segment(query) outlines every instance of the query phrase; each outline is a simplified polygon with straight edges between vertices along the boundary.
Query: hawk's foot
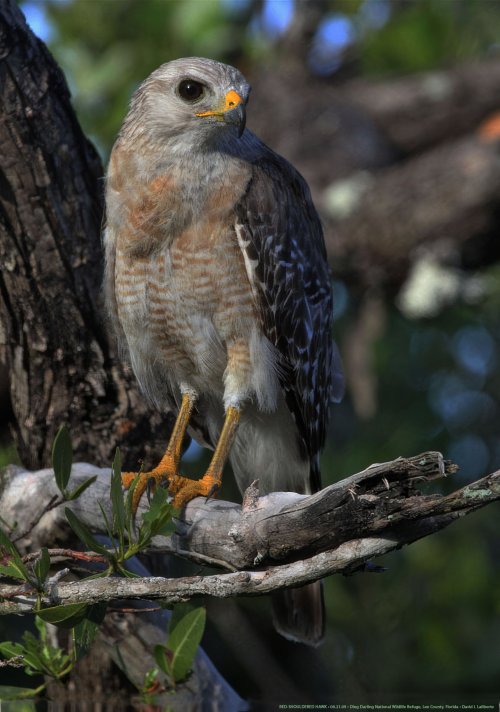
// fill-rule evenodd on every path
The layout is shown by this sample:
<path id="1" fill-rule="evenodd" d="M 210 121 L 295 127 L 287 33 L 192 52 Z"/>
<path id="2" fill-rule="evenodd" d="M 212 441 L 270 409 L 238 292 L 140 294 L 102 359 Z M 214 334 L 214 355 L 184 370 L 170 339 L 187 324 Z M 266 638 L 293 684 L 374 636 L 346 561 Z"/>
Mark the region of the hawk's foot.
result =
<path id="1" fill-rule="evenodd" d="M 178 475 L 170 480 L 169 488 L 169 492 L 173 498 L 172 503 L 176 508 L 182 508 L 190 501 L 199 496 L 203 496 L 207 498 L 215 496 L 221 485 L 221 479 L 214 476 L 208 472 L 200 480 L 194 480 Z"/>
<path id="2" fill-rule="evenodd" d="M 179 477 L 178 472 L 178 466 L 174 457 L 168 450 L 157 467 L 150 471 L 137 473 L 131 472 L 122 472 L 121 476 L 122 484 L 125 489 L 129 488 L 134 480 L 138 477 L 140 477 L 135 487 L 132 500 L 132 511 L 136 513 L 141 497 L 146 490 L 150 481 L 153 480 L 153 487 L 160 485 L 164 482 L 174 480 Z"/>

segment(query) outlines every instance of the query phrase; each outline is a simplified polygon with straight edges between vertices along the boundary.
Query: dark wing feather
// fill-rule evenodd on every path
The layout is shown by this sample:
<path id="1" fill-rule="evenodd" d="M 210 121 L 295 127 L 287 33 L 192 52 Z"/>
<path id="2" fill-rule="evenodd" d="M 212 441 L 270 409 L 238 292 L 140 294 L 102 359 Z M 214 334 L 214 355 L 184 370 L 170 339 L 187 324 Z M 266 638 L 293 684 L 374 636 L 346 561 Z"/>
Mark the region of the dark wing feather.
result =
<path id="1" fill-rule="evenodd" d="M 283 158 L 268 149 L 253 165 L 253 174 L 246 193 L 237 206 L 237 233 L 240 245 L 252 267 L 250 278 L 262 321 L 264 333 L 280 352 L 284 368 L 281 381 L 287 404 L 296 422 L 303 454 L 310 459 L 312 484 L 315 490 L 319 485 L 318 455 L 324 443 L 330 402 L 341 397 L 343 385 L 340 359 L 332 338 L 332 297 L 331 280 L 320 219 L 313 205 L 307 184 L 300 174 Z"/>

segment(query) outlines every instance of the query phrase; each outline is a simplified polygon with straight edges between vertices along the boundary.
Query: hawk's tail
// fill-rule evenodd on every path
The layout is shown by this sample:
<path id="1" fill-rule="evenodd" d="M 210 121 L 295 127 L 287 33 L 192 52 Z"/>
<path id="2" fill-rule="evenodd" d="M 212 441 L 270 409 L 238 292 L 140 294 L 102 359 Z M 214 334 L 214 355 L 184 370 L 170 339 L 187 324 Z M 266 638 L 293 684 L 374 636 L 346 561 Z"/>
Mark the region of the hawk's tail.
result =
<path id="1" fill-rule="evenodd" d="M 320 644 L 324 636 L 325 630 L 325 616 L 322 581 L 318 581 L 299 588 L 292 588 L 278 591 L 272 595 L 273 607 L 273 620 L 276 630 L 287 639 L 309 645 L 316 646 Z"/>

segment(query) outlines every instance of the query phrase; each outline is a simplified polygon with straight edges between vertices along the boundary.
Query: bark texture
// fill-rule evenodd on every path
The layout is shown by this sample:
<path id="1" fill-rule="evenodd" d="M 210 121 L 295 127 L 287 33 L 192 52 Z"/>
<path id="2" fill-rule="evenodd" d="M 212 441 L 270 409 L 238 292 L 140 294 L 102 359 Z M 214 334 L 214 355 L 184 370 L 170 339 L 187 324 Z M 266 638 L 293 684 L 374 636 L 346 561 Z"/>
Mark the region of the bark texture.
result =
<path id="1" fill-rule="evenodd" d="M 152 550 L 185 556 L 199 563 L 228 569 L 230 573 L 169 579 L 156 577 L 145 579 L 103 579 L 73 583 L 56 583 L 48 588 L 44 601 L 46 605 L 106 601 L 131 598 L 162 599 L 172 603 L 201 596 L 223 597 L 266 594 L 283 587 L 302 585 L 334 573 L 350 573 L 364 567 L 368 560 L 438 531 L 467 514 L 500 499 L 500 472 L 496 472 L 447 495 L 421 493 L 418 488 L 427 482 L 454 473 L 457 468 L 435 451 L 378 464 L 309 496 L 288 492 L 259 497 L 256 484 L 248 489 L 242 505 L 198 498 L 189 503 L 177 523 L 177 533 L 168 538 L 156 537 Z M 33 550 L 61 539 L 68 530 L 63 504 L 47 512 L 47 505 L 57 493 L 52 470 L 33 473 L 11 468 L 0 501 L 1 510 L 9 513 L 5 521 L 12 526 L 28 513 L 24 531 L 18 526 L 14 533 L 21 548 Z M 103 534 L 105 529 L 99 502 L 111 519 L 109 492 L 109 471 L 79 463 L 73 467 L 71 488 L 93 473 L 98 480 L 77 500 L 67 504 L 93 532 Z M 0 605 L 0 612 L 31 610 L 36 600 L 28 591 L 23 592 L 16 586 L 0 585 L 0 595 L 8 601 Z M 144 496 L 138 514 L 148 509 Z"/>
<path id="2" fill-rule="evenodd" d="M 83 135 L 71 106 L 69 92 L 63 75 L 44 45 L 32 34 L 15 2 L 3 0 L 0 13 L 0 102 L 3 110 L 0 125 L 0 338 L 10 375 L 10 394 L 13 412 L 13 435 L 23 464 L 33 468 L 49 464 L 53 437 L 63 422 L 72 429 L 76 454 L 106 465 L 111 461 L 115 446 L 126 437 L 127 447 L 123 450 L 131 468 L 153 447 L 167 437 L 165 418 L 149 413 L 129 370 L 120 365 L 101 307 L 101 278 L 103 263 L 100 234 L 103 212 L 103 169 L 96 151 Z"/>
<path id="3" fill-rule="evenodd" d="M 292 493 L 274 493 L 260 498 L 255 483 L 247 491 L 242 505 L 198 498 L 189 503 L 177 523 L 177 531 L 172 537 L 156 537 L 151 551 L 175 553 L 199 563 L 226 570 L 222 573 L 175 578 L 145 577 L 145 569 L 135 569 L 142 579 L 112 578 L 66 582 L 56 576 L 46 584 L 43 605 L 106 601 L 121 606 L 127 599 L 139 607 L 147 599 L 173 603 L 206 596 L 218 599 L 244 595 L 263 595 L 284 587 L 303 584 L 331 574 L 378 570 L 370 560 L 440 530 L 469 513 L 500 499 L 500 472 L 496 472 L 447 495 L 424 495 L 418 490 L 429 481 L 452 474 L 458 468 L 434 451 L 417 456 L 374 465 L 309 497 Z M 96 534 L 105 530 L 99 503 L 110 516 L 110 471 L 81 463 L 73 466 L 70 489 L 94 474 L 97 481 L 75 501 L 47 509 L 57 494 L 53 471 L 30 472 L 11 466 L 4 476 L 4 488 L 0 496 L 0 511 L 5 513 L 4 525 L 13 527 L 12 534 L 21 550 L 35 552 L 43 545 L 67 541 L 70 534 L 63 508 L 68 505 Z M 150 643 L 163 641 L 165 622 L 112 613 L 107 615 L 98 640 L 129 679 L 139 686 L 146 670 L 153 666 Z M 200 651 L 193 678 L 166 699 L 173 710 L 202 709 L 209 700 L 213 710 L 233 711 L 247 708 Z M 31 613 L 37 604 L 37 594 L 25 586 L 0 583 L 0 614 Z M 61 549 L 49 551 L 54 567 L 78 563 L 83 554 Z M 143 496 L 139 517 L 148 507 Z M 28 566 L 36 559 L 28 555 L 25 559 Z"/>

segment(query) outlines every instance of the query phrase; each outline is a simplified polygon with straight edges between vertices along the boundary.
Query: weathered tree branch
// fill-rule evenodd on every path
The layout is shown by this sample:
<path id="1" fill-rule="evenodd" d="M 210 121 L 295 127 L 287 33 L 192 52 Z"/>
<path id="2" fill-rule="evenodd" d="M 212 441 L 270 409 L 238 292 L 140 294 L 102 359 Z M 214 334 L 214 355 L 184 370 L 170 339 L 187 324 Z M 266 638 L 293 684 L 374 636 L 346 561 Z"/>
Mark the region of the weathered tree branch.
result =
<path id="1" fill-rule="evenodd" d="M 356 279 L 366 285 L 390 284 L 398 287 L 404 280 L 417 247 L 448 244 L 447 252 L 455 256 L 473 239 L 496 234 L 497 216 L 500 205 L 500 157 L 498 140 L 486 141 L 477 136 L 469 136 L 454 142 L 450 142 L 402 163 L 397 163 L 371 176 L 364 172 L 352 176 L 348 188 L 352 196 L 348 208 L 335 199 L 335 185 L 329 196 L 325 194 L 323 207 L 331 219 L 332 230 L 327 233 L 327 245 L 331 261 L 338 273 L 356 273 Z M 485 254 L 490 243 L 485 239 L 476 241 L 474 249 L 468 249 L 469 259 L 474 267 L 492 259 Z"/>
<path id="2" fill-rule="evenodd" d="M 417 456 L 374 465 L 311 496 L 277 492 L 260 498 L 255 487 L 249 488 L 242 505 L 199 498 L 190 502 L 178 524 L 178 530 L 171 538 L 157 537 L 152 544 L 156 551 L 175 553 L 212 565 L 233 569 L 230 573 L 172 579 L 154 578 L 129 580 L 113 578 L 65 583 L 57 582 L 50 587 L 43 599 L 45 605 L 132 599 L 162 599 L 171 603 L 207 595 L 219 597 L 265 594 L 282 587 L 300 585 L 334 573 L 351 573 L 362 568 L 370 559 L 436 532 L 461 517 L 500 498 L 500 470 L 447 495 L 423 495 L 416 489 L 419 485 L 454 472 L 457 468 L 438 453 L 430 452 Z M 56 492 L 51 469 L 33 473 L 12 468 L 0 501 L 1 510 L 8 513 L 8 523 L 40 520 L 23 542 L 24 546 L 39 547 L 67 528 L 62 505 L 41 516 L 44 507 Z M 71 485 L 75 486 L 92 473 L 98 476 L 96 483 L 75 502 L 68 503 L 75 512 L 95 533 L 104 531 L 97 500 L 109 511 L 109 471 L 81 464 L 74 466 Z M 1 585 L 0 594 L 5 600 L 0 606 L 0 612 L 24 612 L 33 609 L 34 600 L 27 591 L 20 592 L 19 586 Z M 139 513 L 148 505 L 143 501 Z"/>
<path id="3" fill-rule="evenodd" d="M 378 81 L 357 78 L 346 83 L 337 90 L 342 99 L 365 112 L 399 152 L 406 154 L 413 154 L 473 132 L 485 117 L 499 108 L 498 96 L 500 91 L 500 59 L 495 56 L 478 61 L 474 61 L 444 70 L 436 70 L 388 80 Z"/>

